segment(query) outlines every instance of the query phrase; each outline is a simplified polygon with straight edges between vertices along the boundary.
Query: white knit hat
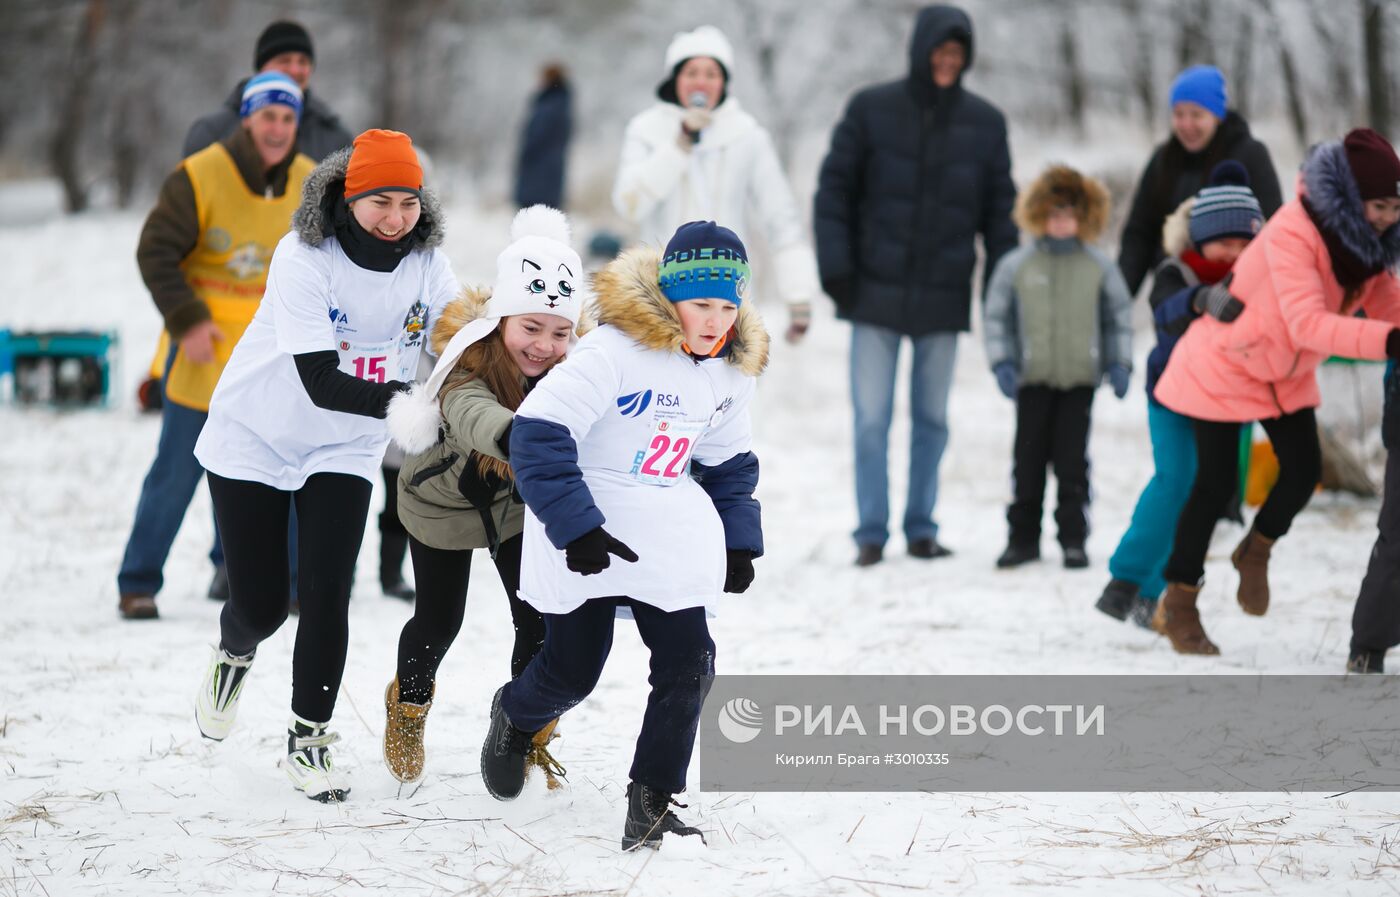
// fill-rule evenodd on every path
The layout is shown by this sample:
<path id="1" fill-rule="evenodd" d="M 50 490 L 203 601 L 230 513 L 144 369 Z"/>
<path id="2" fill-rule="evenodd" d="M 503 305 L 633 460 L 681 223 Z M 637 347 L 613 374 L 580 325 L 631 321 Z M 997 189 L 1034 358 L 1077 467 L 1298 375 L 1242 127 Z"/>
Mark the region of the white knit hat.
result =
<path id="1" fill-rule="evenodd" d="M 714 26 L 703 25 L 690 32 L 677 32 L 668 46 L 665 57 L 665 76 L 669 77 L 677 65 L 687 59 L 698 57 L 712 58 L 722 64 L 727 71 L 733 70 L 733 48 L 724 33 Z"/>
<path id="2" fill-rule="evenodd" d="M 564 318 L 576 326 L 586 297 L 581 258 L 571 246 L 571 230 L 566 216 L 560 210 L 537 204 L 517 212 L 511 228 L 512 243 L 498 255 L 496 279 L 482 316 L 464 325 L 446 345 L 427 380 L 392 398 L 387 413 L 389 431 L 393 440 L 409 453 L 421 453 L 436 443 L 442 420 L 437 395 L 459 358 L 471 345 L 492 333 L 504 317 L 528 314 L 548 314 Z"/>
<path id="3" fill-rule="evenodd" d="M 668 102 L 677 102 L 674 84 L 676 68 L 687 59 L 698 57 L 713 58 L 722 65 L 727 80 L 733 68 L 734 53 L 732 46 L 724 33 L 714 26 L 703 25 L 690 32 L 678 32 L 673 36 L 665 55 L 663 80 L 657 89 L 657 96 Z"/>

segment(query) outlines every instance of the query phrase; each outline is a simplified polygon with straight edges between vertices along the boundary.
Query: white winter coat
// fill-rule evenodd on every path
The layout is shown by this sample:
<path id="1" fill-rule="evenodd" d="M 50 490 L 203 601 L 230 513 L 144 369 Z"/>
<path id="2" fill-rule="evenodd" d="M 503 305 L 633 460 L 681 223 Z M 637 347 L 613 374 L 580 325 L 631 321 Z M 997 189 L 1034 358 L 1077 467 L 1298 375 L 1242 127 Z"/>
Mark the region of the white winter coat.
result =
<path id="1" fill-rule="evenodd" d="M 620 165 L 613 193 L 613 204 L 618 213 L 638 226 L 641 241 L 663 248 L 680 225 L 694 220 L 712 220 L 735 231 L 747 245 L 754 234 L 762 238 L 771 253 L 771 271 L 758 271 L 756 279 L 786 303 L 810 302 L 821 294 L 815 257 L 805 227 L 768 132 L 730 96 L 714 112 L 712 122 L 688 153 L 678 143 L 684 109 L 674 104 L 659 102 L 631 119 L 626 129 Z"/>

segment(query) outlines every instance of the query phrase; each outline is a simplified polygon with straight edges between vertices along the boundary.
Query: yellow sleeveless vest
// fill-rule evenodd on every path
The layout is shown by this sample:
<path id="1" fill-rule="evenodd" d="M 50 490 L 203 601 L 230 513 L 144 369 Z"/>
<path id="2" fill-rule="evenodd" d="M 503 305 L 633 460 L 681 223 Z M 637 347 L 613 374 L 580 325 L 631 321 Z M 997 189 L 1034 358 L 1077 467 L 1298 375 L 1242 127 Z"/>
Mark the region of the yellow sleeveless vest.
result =
<path id="1" fill-rule="evenodd" d="M 287 186 L 281 197 L 267 198 L 249 191 L 226 147 L 214 143 L 181 162 L 192 183 L 200 230 L 199 242 L 180 266 L 195 295 L 206 304 L 224 339 L 214 341 L 215 361 L 205 364 L 189 361 L 182 350 L 178 350 L 165 387 L 167 397 L 181 405 L 207 412 L 214 388 L 235 346 L 252 320 L 265 290 L 268 267 L 277 242 L 289 231 L 292 216 L 300 202 L 302 183 L 316 163 L 299 153 L 289 168 Z"/>

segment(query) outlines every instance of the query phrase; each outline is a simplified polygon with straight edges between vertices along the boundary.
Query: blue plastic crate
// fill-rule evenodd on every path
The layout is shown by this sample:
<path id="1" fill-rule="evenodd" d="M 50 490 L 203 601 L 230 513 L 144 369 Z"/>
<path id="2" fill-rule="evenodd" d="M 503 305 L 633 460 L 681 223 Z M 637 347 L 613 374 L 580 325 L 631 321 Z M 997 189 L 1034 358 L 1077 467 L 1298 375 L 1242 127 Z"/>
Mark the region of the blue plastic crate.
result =
<path id="1" fill-rule="evenodd" d="M 114 331 L 37 331 L 23 332 L 0 329 L 0 401 L 63 406 L 111 405 L 117 360 L 118 334 Z"/>

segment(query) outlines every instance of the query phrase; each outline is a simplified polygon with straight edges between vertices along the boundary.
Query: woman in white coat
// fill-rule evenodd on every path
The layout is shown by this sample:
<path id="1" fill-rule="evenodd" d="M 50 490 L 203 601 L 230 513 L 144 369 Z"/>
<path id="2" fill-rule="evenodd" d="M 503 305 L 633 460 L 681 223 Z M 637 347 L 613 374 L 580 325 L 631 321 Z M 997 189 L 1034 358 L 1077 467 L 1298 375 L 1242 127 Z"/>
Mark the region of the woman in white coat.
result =
<path id="1" fill-rule="evenodd" d="M 768 245 L 772 277 L 768 279 L 789 309 L 788 341 L 799 341 L 810 324 L 810 301 L 821 293 L 814 253 L 793 195 L 768 132 L 727 93 L 734 52 L 724 33 L 711 26 L 676 34 L 665 54 L 665 79 L 656 89 L 660 101 L 633 118 L 628 124 L 612 201 L 618 213 L 637 226 L 642 242 L 661 247 L 683 222 L 715 219 L 734 229 L 747 245 L 756 234 Z"/>

